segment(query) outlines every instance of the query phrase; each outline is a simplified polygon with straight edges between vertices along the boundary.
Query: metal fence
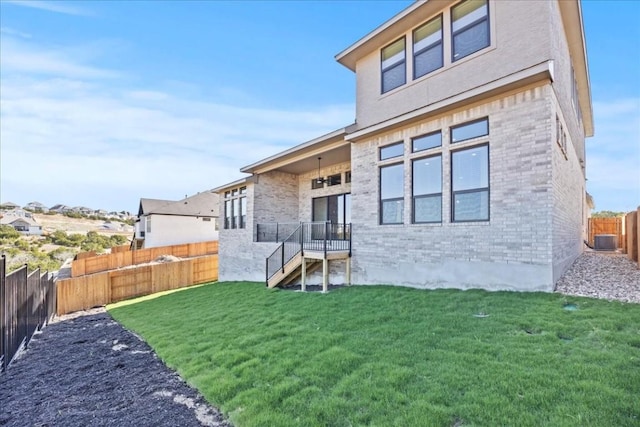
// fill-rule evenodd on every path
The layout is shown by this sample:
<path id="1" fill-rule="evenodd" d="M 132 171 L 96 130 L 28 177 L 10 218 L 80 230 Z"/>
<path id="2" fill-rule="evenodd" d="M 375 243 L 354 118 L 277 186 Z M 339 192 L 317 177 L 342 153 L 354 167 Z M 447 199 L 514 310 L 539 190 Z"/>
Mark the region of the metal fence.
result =
<path id="1" fill-rule="evenodd" d="M 6 274 L 6 258 L 2 256 L 0 262 L 0 372 L 6 371 L 7 367 L 21 347 L 26 346 L 36 330 L 42 329 L 52 318 L 56 310 L 56 285 L 53 276 L 47 272 L 41 274 L 39 269 L 29 273 L 26 265 L 16 271 Z"/>
<path id="2" fill-rule="evenodd" d="M 256 225 L 256 242 L 282 242 L 290 236 L 301 224 L 300 222 L 291 222 L 289 223 L 260 223 Z"/>

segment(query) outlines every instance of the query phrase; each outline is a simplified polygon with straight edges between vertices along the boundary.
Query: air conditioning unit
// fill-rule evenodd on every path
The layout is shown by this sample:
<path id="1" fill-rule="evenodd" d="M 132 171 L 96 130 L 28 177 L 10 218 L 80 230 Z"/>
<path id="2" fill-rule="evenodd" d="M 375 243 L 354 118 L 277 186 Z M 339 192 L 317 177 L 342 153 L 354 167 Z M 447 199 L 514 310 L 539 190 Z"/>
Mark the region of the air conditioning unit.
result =
<path id="1" fill-rule="evenodd" d="M 594 235 L 594 246 L 595 250 L 608 251 L 615 251 L 617 248 L 617 236 L 613 234 L 603 234 L 599 235 Z"/>

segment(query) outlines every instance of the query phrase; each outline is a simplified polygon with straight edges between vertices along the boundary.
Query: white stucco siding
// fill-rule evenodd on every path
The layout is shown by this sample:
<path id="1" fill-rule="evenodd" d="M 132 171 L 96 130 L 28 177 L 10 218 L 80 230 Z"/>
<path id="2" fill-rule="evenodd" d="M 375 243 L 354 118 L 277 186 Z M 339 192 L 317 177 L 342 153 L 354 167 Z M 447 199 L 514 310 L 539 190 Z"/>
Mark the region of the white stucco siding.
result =
<path id="1" fill-rule="evenodd" d="M 215 230 L 216 218 L 209 218 L 211 221 L 206 221 L 204 217 L 190 217 L 170 215 L 159 215 L 151 215 L 146 218 L 145 224 L 148 225 L 150 219 L 150 226 L 145 233 L 144 247 L 148 248 L 180 244 L 218 240 L 218 231 Z"/>

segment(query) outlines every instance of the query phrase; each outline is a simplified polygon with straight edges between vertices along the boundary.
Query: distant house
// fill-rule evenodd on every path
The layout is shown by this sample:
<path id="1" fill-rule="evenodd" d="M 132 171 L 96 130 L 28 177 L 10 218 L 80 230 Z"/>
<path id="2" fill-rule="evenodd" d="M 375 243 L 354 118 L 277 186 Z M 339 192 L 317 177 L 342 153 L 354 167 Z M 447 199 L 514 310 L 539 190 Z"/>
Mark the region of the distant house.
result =
<path id="1" fill-rule="evenodd" d="M 5 215 L 14 216 L 24 218 L 31 218 L 33 217 L 32 213 L 28 211 L 21 208 L 15 208 L 9 211 L 6 211 Z"/>
<path id="2" fill-rule="evenodd" d="M 14 228 L 15 230 L 28 235 L 42 235 L 42 228 L 32 217 L 28 217 L 12 214 L 6 214 L 0 218 L 0 225 L 8 225 Z"/>
<path id="3" fill-rule="evenodd" d="M 103 209 L 98 209 L 94 211 L 93 214 L 94 215 L 102 217 L 106 217 L 108 215 L 108 211 L 107 211 Z"/>
<path id="4" fill-rule="evenodd" d="M 54 212 L 60 214 L 62 214 L 73 211 L 71 210 L 73 209 L 68 206 L 61 204 L 57 204 L 48 209 L 52 212 Z"/>
<path id="5" fill-rule="evenodd" d="M 24 209 L 30 210 L 37 213 L 45 213 L 49 211 L 49 209 L 43 204 L 39 202 L 35 201 L 33 201 L 24 206 Z"/>
<path id="6" fill-rule="evenodd" d="M 132 244 L 135 249 L 217 240 L 218 238 L 218 195 L 209 191 L 205 191 L 178 201 L 174 201 L 142 198 L 139 205 L 138 216 L 135 226 L 135 238 Z"/>
<path id="7" fill-rule="evenodd" d="M 0 210 L 12 210 L 20 207 L 19 205 L 11 202 L 6 202 L 1 204 L 0 205 Z"/>
<path id="8" fill-rule="evenodd" d="M 90 208 L 82 206 L 76 206 L 71 209 L 72 212 L 77 213 L 83 215 L 92 215 L 94 211 Z"/>

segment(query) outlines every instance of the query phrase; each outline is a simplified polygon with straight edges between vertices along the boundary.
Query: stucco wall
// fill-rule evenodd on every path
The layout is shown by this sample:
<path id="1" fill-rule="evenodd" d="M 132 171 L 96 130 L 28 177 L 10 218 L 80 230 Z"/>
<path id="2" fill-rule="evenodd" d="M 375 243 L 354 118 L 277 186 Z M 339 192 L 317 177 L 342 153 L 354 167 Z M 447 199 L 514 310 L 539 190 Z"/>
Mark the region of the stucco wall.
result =
<path id="1" fill-rule="evenodd" d="M 555 127 L 550 118 L 551 104 L 551 87 L 547 84 L 448 115 L 438 117 L 357 143 L 352 145 L 353 255 L 353 282 L 366 284 L 385 283 L 424 287 L 442 287 L 529 290 L 553 290 L 552 255 L 552 166 L 551 143 Z M 490 169 L 490 222 L 451 223 L 450 149 L 476 145 L 487 141 L 489 145 Z M 411 224 L 411 159 L 421 155 L 410 153 L 410 138 L 441 128 L 443 135 L 443 147 L 425 153 L 443 152 L 443 220 L 441 224 Z M 404 192 L 405 217 L 403 225 L 379 225 L 378 208 L 379 165 L 377 151 L 380 146 L 397 141 L 405 141 L 404 170 Z M 488 116 L 490 132 L 488 137 L 450 145 L 449 126 Z"/>
<path id="2" fill-rule="evenodd" d="M 187 217 L 172 215 L 161 215 L 155 214 L 150 216 L 151 224 L 151 230 L 145 233 L 144 248 L 148 248 L 180 244 L 209 241 L 218 239 L 218 231 L 215 230 L 215 218 L 210 218 L 210 221 L 204 221 L 204 217 Z"/>
<path id="3" fill-rule="evenodd" d="M 489 11 L 490 15 L 491 43 L 489 47 L 455 62 L 451 62 L 451 43 L 450 6 L 456 2 L 441 3 L 447 8 L 423 18 L 425 23 L 439 13 L 443 13 L 443 39 L 444 67 L 416 80 L 412 80 L 412 49 L 409 37 L 413 29 L 406 31 L 407 41 L 406 57 L 407 63 L 407 84 L 381 95 L 380 49 L 373 51 L 356 63 L 356 114 L 358 127 L 363 128 L 382 121 L 450 97 L 551 59 L 551 40 L 556 33 L 552 32 L 550 15 L 557 7 L 554 2 L 542 0 L 514 1 L 490 1 Z"/>

